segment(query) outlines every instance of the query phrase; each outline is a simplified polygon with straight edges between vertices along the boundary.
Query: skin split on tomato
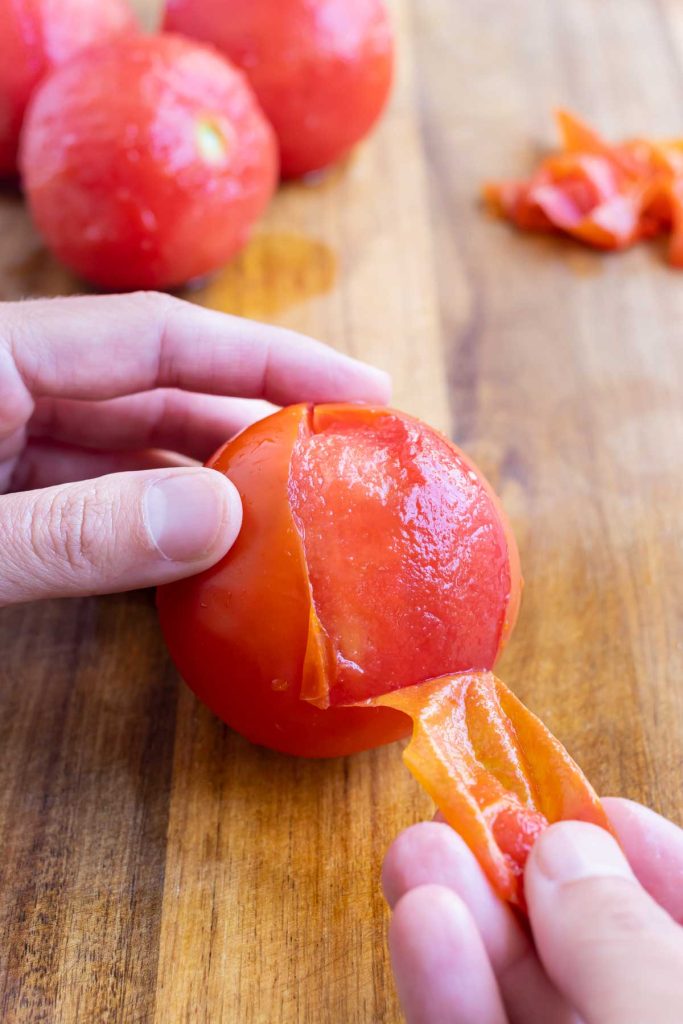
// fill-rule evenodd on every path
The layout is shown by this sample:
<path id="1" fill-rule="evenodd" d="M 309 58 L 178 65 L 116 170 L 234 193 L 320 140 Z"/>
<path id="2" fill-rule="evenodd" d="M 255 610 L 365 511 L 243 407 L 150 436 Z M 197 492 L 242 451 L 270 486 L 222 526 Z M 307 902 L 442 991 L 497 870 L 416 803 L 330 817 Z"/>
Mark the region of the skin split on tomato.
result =
<path id="1" fill-rule="evenodd" d="M 384 0 L 246 0 L 167 0 L 165 28 L 214 44 L 246 73 L 279 139 L 282 175 L 294 178 L 325 167 L 341 158 L 370 131 L 386 104 L 393 76 L 393 36 Z"/>
<path id="2" fill-rule="evenodd" d="M 443 674 L 492 666 L 516 619 L 521 585 L 517 548 L 496 497 L 478 470 L 452 443 L 422 422 L 394 410 L 348 405 L 292 406 L 256 423 L 227 444 L 209 464 L 236 484 L 244 505 L 243 528 L 233 548 L 219 564 L 198 576 L 159 589 L 159 616 L 168 647 L 184 679 L 217 715 L 253 742 L 287 753 L 316 757 L 344 755 L 398 739 L 410 730 L 410 719 L 391 707 L 349 706 Z"/>
<path id="3" fill-rule="evenodd" d="M 251 228 L 271 198 L 278 179 L 277 148 L 273 134 L 243 74 L 213 49 L 175 35 L 139 36 L 86 53 L 55 72 L 38 89 L 29 107 L 22 137 L 20 160 L 27 198 L 36 225 L 56 256 L 81 276 L 105 289 L 170 288 L 207 274 L 226 263 L 247 241 Z"/>
<path id="4" fill-rule="evenodd" d="M 51 71 L 91 47 L 102 45 L 136 30 L 137 26 L 126 0 L 11 0 L 0 0 L 0 177 L 15 175 L 17 168 L 17 153 L 21 127 L 28 102 L 38 83 Z"/>

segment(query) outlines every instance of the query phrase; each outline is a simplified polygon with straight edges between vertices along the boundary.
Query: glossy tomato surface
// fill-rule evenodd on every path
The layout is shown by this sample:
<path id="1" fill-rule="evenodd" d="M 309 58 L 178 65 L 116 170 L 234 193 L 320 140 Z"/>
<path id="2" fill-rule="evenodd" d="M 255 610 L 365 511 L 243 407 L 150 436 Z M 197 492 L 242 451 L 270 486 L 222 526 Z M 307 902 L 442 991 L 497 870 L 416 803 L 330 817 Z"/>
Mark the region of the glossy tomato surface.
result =
<path id="1" fill-rule="evenodd" d="M 16 173 L 19 136 L 25 110 L 31 95 L 39 82 L 48 72 L 92 46 L 100 45 L 133 31 L 137 25 L 125 0 L 12 0 L 0 0 L 0 177 Z"/>
<path id="2" fill-rule="evenodd" d="M 409 719 L 389 708 L 347 706 L 445 673 L 492 666 L 516 618 L 521 584 L 516 546 L 496 498 L 476 467 L 449 441 L 422 422 L 393 410 L 349 405 L 292 406 L 248 428 L 219 452 L 210 465 L 229 476 L 243 496 L 244 522 L 236 544 L 220 563 L 201 575 L 159 589 L 158 606 L 165 638 L 180 672 L 197 694 L 226 722 L 254 742 L 288 753 L 320 757 L 350 753 L 395 740 L 410 730 Z"/>
<path id="3" fill-rule="evenodd" d="M 337 161 L 368 133 L 383 109 L 390 90 L 393 71 L 393 36 L 383 0 L 190 0 L 168 0 L 165 27 L 213 43 L 245 71 L 279 139 L 283 176 L 295 177 L 317 170 Z"/>
<path id="4" fill-rule="evenodd" d="M 85 278 L 107 289 L 172 287 L 210 272 L 225 263 L 246 241 L 251 227 L 269 201 L 277 180 L 277 155 L 275 139 L 242 73 L 212 49 L 171 34 L 152 37 L 139 36 L 85 54 L 56 71 L 38 89 L 30 105 L 22 137 L 21 162 L 25 188 L 34 219 L 50 247 L 62 261 Z"/>

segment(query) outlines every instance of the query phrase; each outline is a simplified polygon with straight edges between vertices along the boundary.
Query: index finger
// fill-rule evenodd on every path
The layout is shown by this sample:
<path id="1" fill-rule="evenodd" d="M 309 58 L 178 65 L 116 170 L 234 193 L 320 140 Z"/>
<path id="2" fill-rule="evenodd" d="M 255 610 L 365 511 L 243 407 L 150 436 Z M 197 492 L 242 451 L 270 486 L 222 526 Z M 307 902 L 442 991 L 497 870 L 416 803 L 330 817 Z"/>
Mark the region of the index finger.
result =
<path id="1" fill-rule="evenodd" d="M 7 304 L 0 319 L 0 347 L 9 351 L 20 380 L 32 397 L 46 396 L 85 399 L 107 399 L 160 387 L 167 387 L 215 394 L 265 398 L 279 405 L 303 401 L 363 401 L 385 403 L 390 395 L 389 375 L 297 333 L 220 313 L 159 293 L 138 293 L 129 295 L 80 297 Z"/>

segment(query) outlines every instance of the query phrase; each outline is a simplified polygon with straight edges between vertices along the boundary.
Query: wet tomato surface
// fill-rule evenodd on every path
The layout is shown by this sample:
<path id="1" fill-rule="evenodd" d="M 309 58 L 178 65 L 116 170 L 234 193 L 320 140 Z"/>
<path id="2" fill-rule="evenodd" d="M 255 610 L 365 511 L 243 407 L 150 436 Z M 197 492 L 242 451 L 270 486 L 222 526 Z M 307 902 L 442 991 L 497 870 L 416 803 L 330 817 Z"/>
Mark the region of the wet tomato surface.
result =
<path id="1" fill-rule="evenodd" d="M 22 138 L 21 165 L 31 212 L 48 245 L 65 264 L 93 283 L 108 289 L 172 287 L 201 276 L 224 264 L 246 242 L 251 228 L 271 197 L 278 177 L 276 141 L 242 73 L 211 48 L 171 35 L 134 37 L 82 55 L 52 74 L 38 89 L 30 105 Z"/>
<path id="2" fill-rule="evenodd" d="M 168 0 L 165 19 L 165 27 L 214 44 L 245 71 L 269 120 L 273 123 L 280 145 L 282 174 L 294 178 L 327 166 L 346 154 L 371 129 L 387 101 L 393 74 L 393 38 L 384 0 L 249 0 Z"/>
<path id="3" fill-rule="evenodd" d="M 11 176 L 17 171 L 17 153 L 21 126 L 28 102 L 37 85 L 49 72 L 90 47 L 97 46 L 134 31 L 137 27 L 126 0 L 62 0 L 57 3 L 43 0 L 0 0 L 0 176 Z"/>
<path id="4" fill-rule="evenodd" d="M 492 667 L 517 615 L 521 583 L 516 546 L 498 501 L 479 471 L 450 441 L 422 422 L 393 410 L 349 405 L 292 406 L 248 428 L 219 452 L 210 465 L 229 476 L 243 496 L 244 524 L 235 546 L 218 565 L 196 577 L 160 589 L 158 601 L 162 627 L 172 654 L 185 680 L 219 716 L 252 741 L 286 752 L 308 756 L 337 756 L 389 742 L 409 732 L 409 718 L 390 707 L 352 705 L 443 674 Z"/>

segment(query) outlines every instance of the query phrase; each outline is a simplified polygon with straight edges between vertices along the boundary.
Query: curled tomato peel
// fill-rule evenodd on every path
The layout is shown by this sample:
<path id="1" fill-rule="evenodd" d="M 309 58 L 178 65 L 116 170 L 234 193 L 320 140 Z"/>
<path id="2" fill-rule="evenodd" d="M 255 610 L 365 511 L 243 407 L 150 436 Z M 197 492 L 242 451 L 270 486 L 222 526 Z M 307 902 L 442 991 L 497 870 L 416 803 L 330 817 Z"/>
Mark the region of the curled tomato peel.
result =
<path id="1" fill-rule="evenodd" d="M 623 250 L 644 239 L 671 232 L 669 260 L 675 266 L 683 265 L 681 214 L 681 190 L 683 186 L 683 140 L 656 140 L 637 138 L 614 145 L 568 110 L 557 110 L 556 118 L 562 148 L 543 159 L 530 179 L 487 183 L 483 188 L 483 196 L 492 212 L 512 223 L 521 230 L 555 232 L 564 234 L 592 247 L 607 250 Z"/>
<path id="2" fill-rule="evenodd" d="M 558 108 L 555 113 L 556 122 L 563 148 L 567 152 L 574 152 L 591 153 L 603 155 L 608 151 L 608 146 L 597 131 L 596 131 L 574 113 L 564 108 Z"/>
<path id="3" fill-rule="evenodd" d="M 589 822 L 613 832 L 605 812 L 589 781 L 558 740 L 491 671 L 446 676 L 375 698 L 372 705 L 401 711 L 413 720 L 412 738 L 403 755 L 407 767 L 432 798 L 448 823 L 461 835 L 478 860 L 498 895 L 525 911 L 523 872 L 527 857 L 539 834 L 553 822 L 570 819 Z"/>

